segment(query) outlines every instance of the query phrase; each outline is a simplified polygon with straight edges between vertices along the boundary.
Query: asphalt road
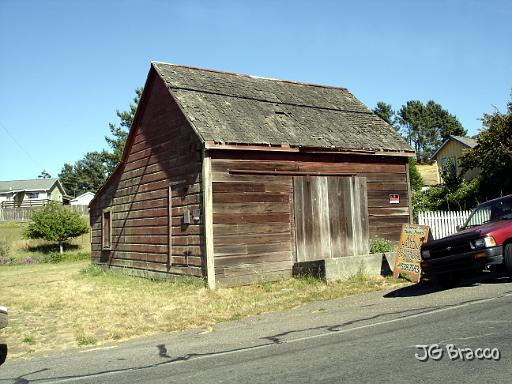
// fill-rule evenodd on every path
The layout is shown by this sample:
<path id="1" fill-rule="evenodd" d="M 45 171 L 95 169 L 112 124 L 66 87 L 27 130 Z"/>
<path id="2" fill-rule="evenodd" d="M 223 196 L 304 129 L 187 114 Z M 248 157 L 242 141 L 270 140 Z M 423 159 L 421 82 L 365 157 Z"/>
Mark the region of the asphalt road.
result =
<path id="1" fill-rule="evenodd" d="M 512 375 L 512 283 L 510 279 L 488 274 L 466 281 L 462 287 L 443 291 L 432 285 L 422 285 L 338 300 L 319 302 L 288 311 L 219 324 L 211 332 L 200 330 L 154 337 L 82 351 L 75 351 L 27 360 L 8 361 L 0 370 L 0 383 L 250 383 L 328 383 L 363 382 L 372 383 L 475 382 L 510 383 Z M 474 353 L 485 352 L 487 358 L 469 360 L 469 349 L 464 360 L 453 351 L 468 348 Z M 424 357 L 425 351 L 416 345 L 434 345 L 430 360 L 421 362 L 415 356 Z M 494 359 L 499 351 L 499 360 Z"/>

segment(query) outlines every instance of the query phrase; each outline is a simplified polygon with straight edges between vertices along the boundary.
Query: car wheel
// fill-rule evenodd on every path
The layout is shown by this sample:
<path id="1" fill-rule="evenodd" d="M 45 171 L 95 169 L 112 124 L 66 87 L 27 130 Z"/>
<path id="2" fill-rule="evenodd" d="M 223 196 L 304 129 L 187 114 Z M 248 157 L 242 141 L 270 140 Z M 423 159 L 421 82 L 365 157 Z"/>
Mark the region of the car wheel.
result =
<path id="1" fill-rule="evenodd" d="M 6 344 L 0 344 L 0 365 L 1 365 L 5 362 L 7 355 L 8 352 L 8 348 Z"/>
<path id="2" fill-rule="evenodd" d="M 509 275 L 512 275 L 512 243 L 510 243 L 505 245 L 503 255 L 503 263 L 505 267 L 506 271 Z"/>
<path id="3" fill-rule="evenodd" d="M 442 275 L 438 276 L 436 280 L 437 280 L 438 284 L 444 289 L 454 288 L 454 287 L 458 286 L 459 282 L 460 282 L 460 278 L 458 275 L 454 274 L 445 274 L 447 275 Z"/>

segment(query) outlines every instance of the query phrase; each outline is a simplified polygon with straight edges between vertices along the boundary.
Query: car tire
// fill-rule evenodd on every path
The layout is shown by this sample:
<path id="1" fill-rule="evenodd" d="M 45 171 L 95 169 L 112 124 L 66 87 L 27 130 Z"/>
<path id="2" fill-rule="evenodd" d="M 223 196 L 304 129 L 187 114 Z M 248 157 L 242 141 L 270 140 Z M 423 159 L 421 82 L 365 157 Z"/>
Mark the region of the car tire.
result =
<path id="1" fill-rule="evenodd" d="M 503 263 L 506 271 L 509 276 L 512 276 L 512 243 L 509 243 L 505 245 L 503 252 Z"/>
<path id="2" fill-rule="evenodd" d="M 5 344 L 0 344 L 0 365 L 2 365 L 5 361 L 7 357 L 8 349 L 7 345 Z"/>

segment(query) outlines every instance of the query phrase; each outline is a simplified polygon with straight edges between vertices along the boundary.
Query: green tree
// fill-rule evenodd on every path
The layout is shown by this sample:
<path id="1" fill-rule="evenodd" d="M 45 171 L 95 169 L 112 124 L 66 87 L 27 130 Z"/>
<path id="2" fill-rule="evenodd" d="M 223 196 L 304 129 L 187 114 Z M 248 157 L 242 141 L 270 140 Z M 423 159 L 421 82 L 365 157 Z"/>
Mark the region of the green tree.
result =
<path id="1" fill-rule="evenodd" d="M 46 170 L 42 170 L 44 171 L 41 171 L 40 175 L 38 175 L 38 178 L 47 179 L 51 178 L 51 176 Z"/>
<path id="2" fill-rule="evenodd" d="M 440 146 L 444 139 L 449 135 L 465 135 L 466 131 L 454 115 L 452 115 L 440 105 L 432 100 L 424 104 L 417 100 L 411 100 L 401 107 L 397 114 L 399 123 L 406 139 L 415 150 L 417 155 L 417 160 L 421 163 L 429 160 L 435 149 Z"/>
<path id="3" fill-rule="evenodd" d="M 373 112 L 386 122 L 395 128 L 398 132 L 400 128 L 397 123 L 397 118 L 394 110 L 393 110 L 391 105 L 384 102 L 380 101 L 373 110 Z"/>
<path id="4" fill-rule="evenodd" d="M 65 190 L 69 193 L 77 196 L 88 191 L 95 192 L 101 187 L 108 177 L 108 167 L 103 153 L 97 152 L 89 152 L 84 157 L 73 164 L 73 165 L 66 163 L 59 174 L 59 178 Z"/>
<path id="5" fill-rule="evenodd" d="M 464 172 L 471 169 L 476 168 L 481 170 L 480 195 L 482 199 L 497 197 L 506 194 L 512 193 L 512 99 L 508 104 L 506 113 L 502 113 L 496 110 L 494 113 L 484 115 L 482 120 L 484 129 L 477 137 L 477 145 L 466 153 L 461 158 L 461 164 Z"/>
<path id="6" fill-rule="evenodd" d="M 63 252 L 63 245 L 70 239 L 86 233 L 90 230 L 86 219 L 76 212 L 72 211 L 57 203 L 52 203 L 47 205 L 41 210 L 35 211 L 32 216 L 32 220 L 24 231 L 24 237 L 30 239 L 43 239 L 51 242 L 55 242 L 59 244 L 59 248 L 61 255 Z"/>
<path id="7" fill-rule="evenodd" d="M 409 178 L 412 192 L 420 191 L 422 189 L 423 185 L 423 180 L 417 168 L 417 164 L 415 159 L 411 157 L 410 159 L 409 157 Z"/>
<path id="8" fill-rule="evenodd" d="M 129 110 L 125 111 L 121 111 L 117 110 L 116 113 L 120 121 L 119 125 L 113 123 L 109 123 L 109 128 L 111 136 L 105 136 L 105 139 L 110 148 L 109 152 L 104 150 L 103 155 L 106 162 L 108 172 L 110 175 L 121 161 L 129 130 L 130 130 L 143 90 L 143 88 L 137 88 L 135 91 L 136 95 L 133 99 L 133 102 L 129 104 Z"/>
<path id="9" fill-rule="evenodd" d="M 65 163 L 59 174 L 59 178 L 67 192 L 76 196 L 88 191 L 95 192 L 101 187 L 109 175 L 112 174 L 121 160 L 130 127 L 132 125 L 135 114 L 143 89 L 138 87 L 135 91 L 136 95 L 130 104 L 128 111 L 115 111 L 120 120 L 119 126 L 113 123 L 109 123 L 109 127 L 111 135 L 105 137 L 110 150 L 88 152 L 84 157 L 73 164 Z"/>

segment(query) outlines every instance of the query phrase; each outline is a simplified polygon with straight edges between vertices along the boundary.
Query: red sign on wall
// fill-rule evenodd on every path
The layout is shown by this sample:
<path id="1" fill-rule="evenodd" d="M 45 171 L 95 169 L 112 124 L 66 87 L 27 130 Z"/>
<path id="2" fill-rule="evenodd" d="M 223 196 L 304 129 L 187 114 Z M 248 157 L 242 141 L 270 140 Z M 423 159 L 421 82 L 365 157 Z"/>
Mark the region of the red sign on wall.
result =
<path id="1" fill-rule="evenodd" d="M 389 194 L 389 203 L 392 204 L 399 204 L 400 200 L 400 198 L 399 194 Z"/>

